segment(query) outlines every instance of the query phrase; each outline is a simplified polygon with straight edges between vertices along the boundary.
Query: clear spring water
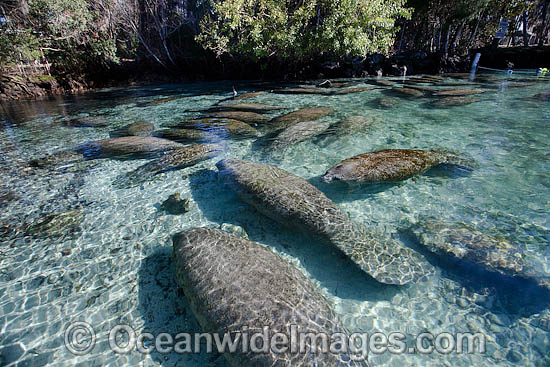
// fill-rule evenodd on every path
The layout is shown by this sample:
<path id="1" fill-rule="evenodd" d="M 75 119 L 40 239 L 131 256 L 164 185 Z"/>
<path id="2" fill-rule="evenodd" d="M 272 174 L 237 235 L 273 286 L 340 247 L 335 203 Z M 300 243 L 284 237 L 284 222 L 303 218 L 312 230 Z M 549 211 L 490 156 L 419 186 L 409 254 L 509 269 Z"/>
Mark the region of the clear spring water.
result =
<path id="1" fill-rule="evenodd" d="M 352 332 L 403 332 L 412 337 L 423 332 L 481 332 L 487 335 L 487 351 L 483 354 L 439 354 L 371 355 L 371 366 L 550 366 L 550 301 L 547 293 L 530 290 L 477 269 L 466 268 L 425 254 L 438 271 L 428 281 L 403 287 L 384 286 L 349 267 L 349 263 L 331 253 L 319 253 L 312 239 L 284 228 L 258 214 L 218 183 L 215 163 L 224 156 L 273 163 L 316 184 L 355 220 L 381 228 L 417 249 L 418 245 L 406 229 L 423 217 L 432 216 L 444 221 L 467 223 L 484 233 L 503 238 L 516 245 L 540 274 L 550 274 L 550 107 L 548 102 L 524 99 L 538 93 L 550 93 L 548 81 L 520 88 L 508 88 L 510 81 L 495 78 L 479 103 L 444 109 L 430 108 L 428 98 L 401 99 L 393 109 L 379 109 L 372 101 L 384 95 L 382 89 L 340 96 L 263 94 L 249 101 L 297 109 L 304 106 L 331 107 L 337 112 L 326 119 L 334 123 L 352 115 L 373 116 L 373 124 L 351 135 L 331 133 L 294 145 L 275 159 L 251 140 L 225 140 L 221 156 L 183 170 L 165 173 L 135 188 L 118 188 L 111 184 L 118 176 L 143 164 L 145 160 L 99 160 L 84 170 L 34 170 L 25 166 L 26 161 L 109 136 L 110 131 L 135 121 L 151 121 L 157 129 L 196 115 L 185 111 L 204 109 L 230 96 L 232 83 L 226 82 L 106 90 L 86 95 L 3 105 L 0 135 L 0 176 L 2 242 L 0 246 L 0 366 L 226 366 L 225 360 L 217 354 L 141 354 L 136 351 L 121 356 L 109 350 L 106 333 L 116 324 L 127 324 L 141 332 L 197 332 L 201 330 L 176 286 L 171 263 L 171 235 L 181 229 L 227 223 L 243 227 L 251 239 L 271 247 L 313 280 Z M 353 155 L 386 148 L 440 148 L 462 153 L 476 162 L 478 168 L 468 173 L 434 170 L 399 184 L 364 187 L 323 187 L 317 180 L 333 164 Z M 84 216 L 75 233 L 63 236 L 8 237 L 14 227 L 79 207 Z M 92 324 L 98 336 L 95 348 L 84 356 L 74 356 L 63 345 L 64 330 L 74 320 Z M 191 200 L 190 211 L 182 216 L 168 215 L 158 206 L 175 191 Z M 100 128 L 67 127 L 62 121 L 87 115 L 105 117 L 112 126 Z M 179 94 L 187 97 L 143 107 L 144 102 Z M 266 86 L 238 83 L 239 92 L 258 90 Z"/>

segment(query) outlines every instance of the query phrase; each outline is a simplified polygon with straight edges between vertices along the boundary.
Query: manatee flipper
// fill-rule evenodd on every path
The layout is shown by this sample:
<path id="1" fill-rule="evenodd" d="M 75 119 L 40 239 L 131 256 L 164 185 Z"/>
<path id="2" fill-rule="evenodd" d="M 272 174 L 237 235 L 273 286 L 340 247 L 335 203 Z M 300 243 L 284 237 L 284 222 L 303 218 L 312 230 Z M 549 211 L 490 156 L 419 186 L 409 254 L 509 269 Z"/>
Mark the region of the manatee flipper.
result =
<path id="1" fill-rule="evenodd" d="M 357 224 L 354 231 L 349 231 L 350 235 L 345 238 L 332 237 L 332 242 L 347 255 L 364 271 L 381 283 L 389 284 L 402 285 L 413 282 L 422 281 L 434 274 L 435 270 L 433 266 L 423 257 L 417 252 L 404 246 L 400 242 L 385 235 L 378 235 Z"/>

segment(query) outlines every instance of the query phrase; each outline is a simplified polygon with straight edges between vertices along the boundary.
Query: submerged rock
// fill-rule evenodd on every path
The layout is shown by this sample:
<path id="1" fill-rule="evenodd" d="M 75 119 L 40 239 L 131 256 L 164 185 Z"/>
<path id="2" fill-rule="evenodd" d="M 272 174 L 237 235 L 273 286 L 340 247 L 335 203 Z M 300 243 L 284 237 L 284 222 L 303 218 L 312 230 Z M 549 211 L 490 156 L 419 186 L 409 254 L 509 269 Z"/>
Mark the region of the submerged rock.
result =
<path id="1" fill-rule="evenodd" d="M 550 290 L 550 275 L 545 277 L 537 274 L 526 262 L 516 246 L 505 240 L 490 236 L 480 232 L 463 224 L 444 223 L 433 221 L 427 221 L 413 227 L 413 231 L 420 243 L 424 245 L 429 251 L 442 256 L 449 256 L 461 260 L 465 260 L 480 266 L 488 271 L 495 272 L 508 276 L 533 280 L 541 286 Z"/>
<path id="2" fill-rule="evenodd" d="M 183 145 L 169 140 L 152 137 L 129 136 L 127 137 L 111 138 L 97 141 L 85 145 L 79 149 L 86 156 L 93 158 L 128 158 L 148 156 L 154 153 L 164 152 L 170 150 L 181 148 Z"/>
<path id="3" fill-rule="evenodd" d="M 339 332 L 349 338 L 349 333 L 345 330 L 328 301 L 324 298 L 316 287 L 300 272 L 267 247 L 218 229 L 196 228 L 179 233 L 173 237 L 176 279 L 204 332 L 237 334 L 247 331 L 261 332 L 266 327 L 266 340 L 271 340 L 276 332 L 286 335 L 287 343 L 283 348 L 273 349 L 264 341 L 266 347 L 264 353 L 243 352 L 242 338 L 238 341 L 236 353 L 224 353 L 231 367 L 254 366 L 290 366 L 303 367 L 318 366 L 345 367 L 366 366 L 366 362 L 354 362 L 355 358 L 346 352 L 336 353 L 312 353 L 313 338 L 305 338 L 305 347 L 295 352 L 290 348 L 291 326 L 298 333 L 313 333 L 317 336 L 326 335 L 330 338 Z"/>
<path id="4" fill-rule="evenodd" d="M 303 121 L 290 126 L 277 135 L 271 145 L 273 149 L 285 148 L 291 145 L 307 140 L 324 132 L 330 127 L 330 123 L 317 121 Z"/>
<path id="5" fill-rule="evenodd" d="M 224 118 L 238 120 L 244 122 L 248 124 L 263 124 L 269 122 L 270 118 L 258 113 L 242 111 L 222 111 L 218 112 L 209 113 L 204 115 L 205 117 L 209 117 Z"/>
<path id="6" fill-rule="evenodd" d="M 165 129 L 155 132 L 155 136 L 162 138 L 171 140 L 182 143 L 197 142 L 213 142 L 219 140 L 218 136 L 207 131 L 191 129 L 173 129 Z"/>
<path id="7" fill-rule="evenodd" d="M 27 227 L 25 233 L 30 236 L 34 237 L 49 238 L 47 237 L 54 238 L 60 237 L 75 232 L 79 229 L 80 225 L 84 218 L 84 215 L 79 208 L 62 213 L 50 215 L 43 218 L 37 222 Z"/>
<path id="8" fill-rule="evenodd" d="M 380 282 L 391 284 L 404 284 L 424 278 L 433 272 L 433 268 L 418 254 L 390 238 L 377 238 L 364 227 L 354 222 L 320 191 L 307 181 L 276 167 L 237 159 L 226 159 L 216 163 L 222 181 L 245 201 L 270 218 L 292 228 L 311 233 L 328 242 L 344 253 L 364 271 Z"/>
<path id="9" fill-rule="evenodd" d="M 249 112 L 266 113 L 285 109 L 285 107 L 267 105 L 261 104 L 244 103 L 240 104 L 228 104 L 212 107 L 205 112 L 229 111 L 242 111 Z"/>
<path id="10" fill-rule="evenodd" d="M 299 110 L 286 114 L 277 117 L 271 120 L 271 123 L 274 127 L 282 129 L 289 127 L 291 125 L 304 121 L 311 121 L 316 120 L 329 115 L 335 111 L 331 108 L 319 107 L 314 107 L 312 108 L 303 108 Z"/>
<path id="11" fill-rule="evenodd" d="M 151 136 L 155 128 L 153 124 L 149 122 L 142 121 L 140 122 L 136 122 L 126 126 L 116 131 L 112 135 L 113 137 L 120 136 Z"/>
<path id="12" fill-rule="evenodd" d="M 450 107 L 467 105 L 481 101 L 481 99 L 474 97 L 446 97 L 431 102 L 428 104 L 432 107 L 437 108 L 443 108 Z"/>
<path id="13" fill-rule="evenodd" d="M 184 214 L 189 211 L 190 198 L 182 199 L 180 193 L 174 193 L 167 198 L 160 206 L 161 210 L 162 210 L 172 215 L 179 215 Z"/>
<path id="14" fill-rule="evenodd" d="M 139 184 L 151 179 L 156 175 L 168 171 L 177 170 L 192 166 L 203 161 L 211 158 L 217 155 L 222 150 L 219 146 L 207 144 L 196 144 L 173 150 L 158 158 L 141 166 L 117 179 L 114 184 L 118 186 L 125 186 Z"/>
<path id="15" fill-rule="evenodd" d="M 260 135 L 259 131 L 245 122 L 228 118 L 208 117 L 210 118 L 197 119 L 184 122 L 179 125 L 180 127 L 189 128 L 193 128 L 207 131 L 213 134 L 228 134 L 234 137 L 256 137 Z"/>
<path id="16" fill-rule="evenodd" d="M 328 170 L 322 178 L 324 182 L 329 183 L 335 180 L 368 183 L 396 182 L 401 181 L 425 172 L 431 168 L 441 164 L 469 165 L 466 161 L 453 153 L 437 150 L 418 150 L 396 149 L 389 149 L 358 155 L 347 159 Z"/>
<path id="17" fill-rule="evenodd" d="M 485 92 L 485 90 L 481 89 L 450 89 L 448 90 L 442 90 L 434 93 L 434 96 L 463 96 L 481 94 Z"/>

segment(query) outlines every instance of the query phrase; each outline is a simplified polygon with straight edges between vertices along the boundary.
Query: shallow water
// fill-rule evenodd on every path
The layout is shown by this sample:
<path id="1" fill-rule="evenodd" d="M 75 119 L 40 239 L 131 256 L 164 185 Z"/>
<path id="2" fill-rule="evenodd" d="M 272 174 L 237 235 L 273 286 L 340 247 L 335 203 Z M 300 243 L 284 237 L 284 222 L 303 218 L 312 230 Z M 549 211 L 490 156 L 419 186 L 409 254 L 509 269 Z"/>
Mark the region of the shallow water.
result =
<path id="1" fill-rule="evenodd" d="M 350 332 L 404 332 L 412 338 L 423 332 L 437 333 L 480 332 L 487 336 L 487 351 L 483 354 L 440 354 L 370 355 L 371 366 L 550 366 L 550 294 L 525 282 L 508 279 L 474 267 L 438 258 L 424 251 L 408 229 L 424 217 L 434 217 L 439 221 L 465 223 L 483 233 L 502 238 L 517 246 L 526 261 L 543 277 L 550 277 L 550 174 L 549 103 L 525 98 L 550 91 L 549 81 L 519 88 L 509 88 L 512 81 L 496 78 L 476 104 L 438 109 L 429 105 L 430 98 L 399 98 L 398 104 L 388 110 L 376 107 L 375 100 L 386 95 L 384 88 L 340 96 L 263 94 L 246 101 L 288 107 L 291 111 L 305 106 L 332 107 L 336 113 L 324 119 L 333 124 L 354 114 L 372 117 L 370 126 L 346 135 L 333 127 L 327 133 L 274 153 L 254 139 L 223 140 L 221 156 L 182 170 L 164 173 L 152 180 L 131 188 L 112 186 L 116 178 L 148 161 L 103 159 L 75 167 L 40 170 L 28 167 L 26 161 L 108 137 L 110 132 L 135 121 L 150 121 L 158 129 L 198 115 L 187 111 L 205 109 L 231 96 L 231 82 L 160 86 L 107 90 L 85 95 L 3 105 L 0 135 L 0 209 L 0 360 L 4 366 L 127 366 L 227 366 L 223 358 L 214 354 L 142 354 L 136 351 L 122 356 L 110 351 L 106 334 L 116 324 L 129 324 L 138 335 L 144 332 L 197 332 L 201 330 L 175 284 L 171 259 L 171 235 L 185 228 L 231 224 L 243 227 L 251 239 L 271 247 L 309 276 L 333 305 Z M 382 285 L 362 273 L 336 254 L 319 252 L 314 239 L 297 234 L 258 214 L 219 183 L 215 163 L 223 157 L 234 157 L 274 164 L 314 183 L 355 220 L 382 230 L 423 253 L 438 271 L 425 282 L 401 287 Z M 390 148 L 446 149 L 462 154 L 475 163 L 475 169 L 438 168 L 398 184 L 362 186 L 324 185 L 318 179 L 330 166 L 356 154 Z M 15 236 L 17 229 L 52 214 L 64 212 L 78 208 L 84 216 L 71 233 Z M 98 336 L 95 348 L 84 356 L 74 356 L 63 345 L 64 330 L 75 320 L 92 324 Z M 169 215 L 159 209 L 160 204 L 174 192 L 191 199 L 190 211 L 182 216 Z M 91 115 L 104 117 L 112 126 L 98 128 L 68 127 L 67 119 Z M 242 93 L 274 86 L 238 82 L 237 89 Z M 185 97 L 147 106 L 146 102 L 176 96 Z M 269 134 L 269 127 L 259 127 L 262 134 Z M 361 87 L 368 80 L 356 80 Z"/>

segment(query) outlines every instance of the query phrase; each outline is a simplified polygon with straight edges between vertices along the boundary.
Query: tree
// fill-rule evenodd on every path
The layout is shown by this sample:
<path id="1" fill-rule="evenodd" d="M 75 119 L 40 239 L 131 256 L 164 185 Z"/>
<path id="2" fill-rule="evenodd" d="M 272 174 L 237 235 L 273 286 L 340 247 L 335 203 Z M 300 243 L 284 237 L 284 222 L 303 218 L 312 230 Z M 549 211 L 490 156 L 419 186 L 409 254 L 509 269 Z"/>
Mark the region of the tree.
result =
<path id="1" fill-rule="evenodd" d="M 202 30 L 197 39 L 205 48 L 212 50 L 218 55 L 227 54 L 250 57 L 256 60 L 273 57 L 285 60 L 301 61 L 320 56 L 363 56 L 368 53 L 381 52 L 388 52 L 393 43 L 396 32 L 395 21 L 398 17 L 409 17 L 410 13 L 404 6 L 405 0 L 308 0 L 290 1 L 268 0 L 224 0 L 210 3 L 212 14 L 204 17 L 201 23 Z"/>

